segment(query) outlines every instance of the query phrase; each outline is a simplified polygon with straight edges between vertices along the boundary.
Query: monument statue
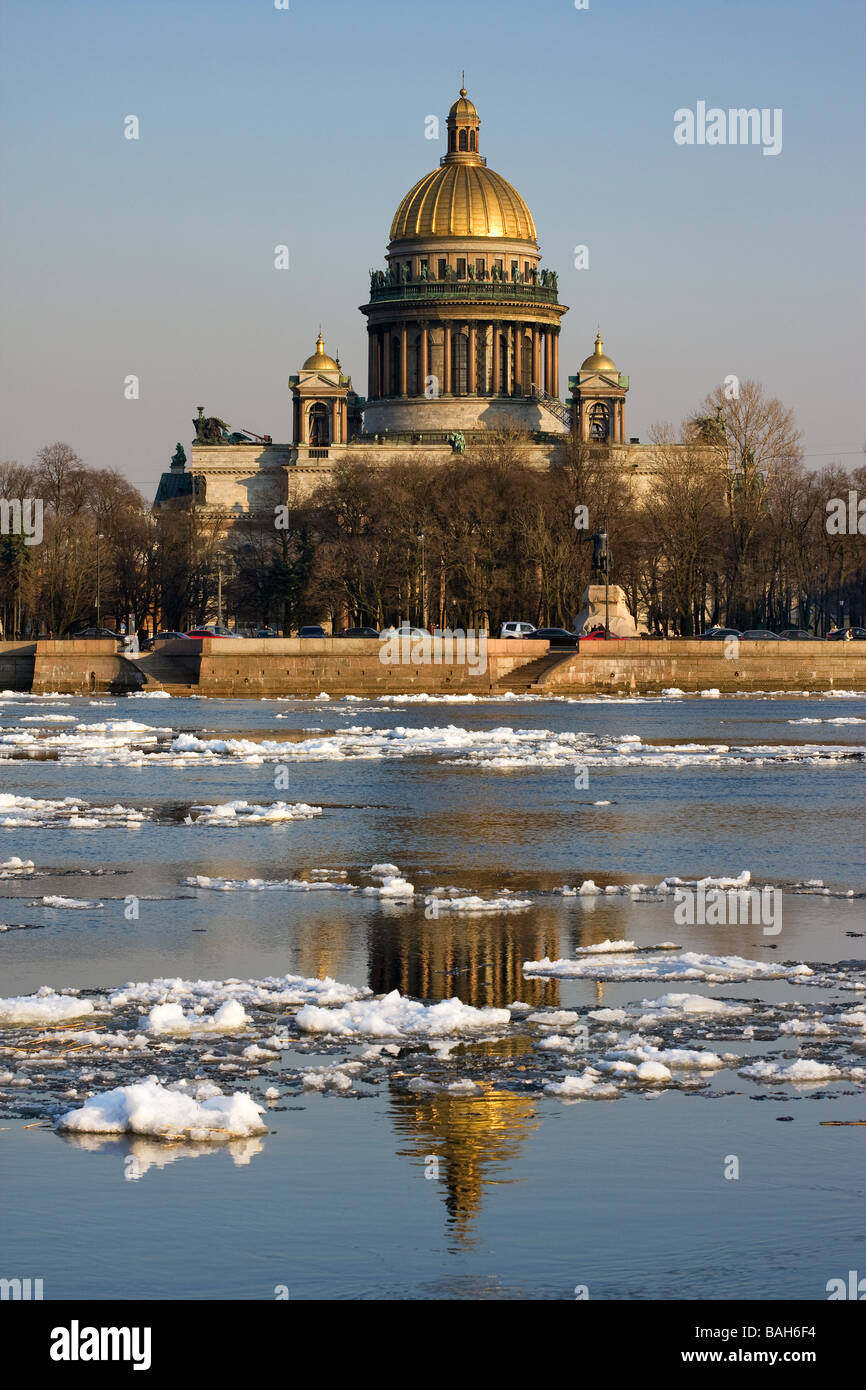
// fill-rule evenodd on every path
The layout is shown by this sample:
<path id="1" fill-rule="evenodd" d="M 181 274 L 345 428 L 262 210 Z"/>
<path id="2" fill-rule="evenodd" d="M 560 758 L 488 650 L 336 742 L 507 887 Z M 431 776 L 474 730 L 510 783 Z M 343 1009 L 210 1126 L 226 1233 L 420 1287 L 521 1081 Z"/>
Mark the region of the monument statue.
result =
<path id="1" fill-rule="evenodd" d="M 178 442 L 176 448 L 175 452 L 171 459 L 171 467 L 181 469 L 186 465 L 186 455 L 182 443 Z"/>
<path id="2" fill-rule="evenodd" d="M 461 455 L 465 454 L 465 437 L 461 431 L 452 431 L 448 436 L 448 442 L 452 449 L 453 453 Z"/>

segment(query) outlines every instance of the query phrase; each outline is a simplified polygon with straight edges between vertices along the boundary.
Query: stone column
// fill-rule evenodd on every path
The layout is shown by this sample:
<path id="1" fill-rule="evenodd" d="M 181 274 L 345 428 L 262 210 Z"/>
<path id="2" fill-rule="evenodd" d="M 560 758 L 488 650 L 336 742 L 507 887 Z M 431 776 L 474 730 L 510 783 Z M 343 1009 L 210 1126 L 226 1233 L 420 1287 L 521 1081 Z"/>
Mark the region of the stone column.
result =
<path id="1" fill-rule="evenodd" d="M 429 330 L 426 324 L 420 325 L 420 377 L 418 394 L 422 396 L 425 394 L 426 386 L 426 381 L 429 371 Z"/>
<path id="2" fill-rule="evenodd" d="M 401 350 L 400 373 L 400 393 L 404 398 L 408 393 L 408 374 L 407 351 L 407 327 L 405 321 L 401 324 Z"/>
<path id="3" fill-rule="evenodd" d="M 537 387 L 541 387 L 541 335 L 538 325 L 533 325 L 532 332 L 532 383 Z"/>
<path id="4" fill-rule="evenodd" d="M 383 384 L 382 395 L 388 397 L 391 393 L 391 329 L 389 324 L 384 331 L 383 358 L 382 370 Z"/>
<path id="5" fill-rule="evenodd" d="M 553 384 L 551 394 L 558 398 L 559 386 L 559 330 L 555 329 L 552 334 L 553 356 Z"/>
<path id="6" fill-rule="evenodd" d="M 371 399 L 378 397 L 379 393 L 378 350 L 378 334 L 371 329 L 368 335 L 368 394 Z"/>
<path id="7" fill-rule="evenodd" d="M 470 322 L 468 326 L 468 361 L 467 384 L 468 393 L 472 395 L 477 394 L 477 334 L 475 322 Z"/>
<path id="8" fill-rule="evenodd" d="M 492 392 L 494 396 L 499 395 L 502 387 L 501 378 L 501 328 L 498 323 L 494 323 L 492 336 L 493 370 Z"/>
<path id="9" fill-rule="evenodd" d="M 551 369 L 550 332 L 549 327 L 545 326 L 542 331 L 543 375 L 543 390 L 550 395 Z"/>
<path id="10" fill-rule="evenodd" d="M 452 386 L 451 360 L 452 356 L 452 323 L 446 319 L 443 324 L 444 335 L 443 340 L 443 375 L 444 379 L 441 388 L 441 394 L 450 394 Z"/>

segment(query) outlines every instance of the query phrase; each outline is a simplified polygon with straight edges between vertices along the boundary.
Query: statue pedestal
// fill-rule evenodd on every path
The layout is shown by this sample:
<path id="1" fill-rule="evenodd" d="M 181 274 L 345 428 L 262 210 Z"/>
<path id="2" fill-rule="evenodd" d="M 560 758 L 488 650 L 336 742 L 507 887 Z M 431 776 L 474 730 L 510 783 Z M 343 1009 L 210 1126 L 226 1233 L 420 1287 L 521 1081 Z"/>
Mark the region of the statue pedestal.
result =
<path id="1" fill-rule="evenodd" d="M 582 597 L 582 606 L 574 621 L 574 630 L 579 634 L 584 634 L 596 626 L 605 624 L 605 585 L 591 584 L 586 588 Z M 636 623 L 628 608 L 624 591 L 619 585 L 610 585 L 608 589 L 608 629 L 614 635 L 620 637 L 632 637 L 637 635 Z"/>

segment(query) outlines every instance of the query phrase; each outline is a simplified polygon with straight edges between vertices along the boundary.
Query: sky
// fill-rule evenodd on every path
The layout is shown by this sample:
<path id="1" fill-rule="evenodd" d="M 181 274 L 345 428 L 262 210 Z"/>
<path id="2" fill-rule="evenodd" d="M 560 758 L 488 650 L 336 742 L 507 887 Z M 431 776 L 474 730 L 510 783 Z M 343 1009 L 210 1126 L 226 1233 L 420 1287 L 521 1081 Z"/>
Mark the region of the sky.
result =
<path id="1" fill-rule="evenodd" d="M 290 376 L 313 350 L 318 329 L 365 396 L 368 270 L 382 267 L 391 219 L 403 195 L 444 154 L 445 118 L 462 78 L 481 116 L 480 153 L 519 190 L 534 214 L 545 266 L 559 271 L 560 300 L 569 306 L 561 340 L 561 396 L 601 329 L 606 351 L 630 378 L 626 432 L 645 440 L 655 422 L 679 422 L 726 377 L 755 378 L 797 414 L 808 467 L 861 464 L 864 439 L 863 4 L 858 0 L 609 0 L 541 0 L 530 7 L 518 0 L 292 0 L 282 9 L 264 0 L 0 0 L 0 458 L 28 462 L 42 445 L 64 439 L 90 466 L 118 468 L 150 499 L 178 441 L 188 446 L 198 404 L 238 428 L 291 441 Z M 675 112 L 713 107 L 782 110 L 782 151 L 767 156 L 760 145 L 676 144 Z M 430 114 L 440 117 L 441 140 L 426 139 Z M 278 245 L 289 247 L 289 269 L 274 267 Z M 138 117 L 138 140 L 124 138 L 128 116 Z M 588 268 L 575 268 L 575 247 L 588 247 Z M 139 378 L 139 399 L 126 398 L 129 376 Z"/>

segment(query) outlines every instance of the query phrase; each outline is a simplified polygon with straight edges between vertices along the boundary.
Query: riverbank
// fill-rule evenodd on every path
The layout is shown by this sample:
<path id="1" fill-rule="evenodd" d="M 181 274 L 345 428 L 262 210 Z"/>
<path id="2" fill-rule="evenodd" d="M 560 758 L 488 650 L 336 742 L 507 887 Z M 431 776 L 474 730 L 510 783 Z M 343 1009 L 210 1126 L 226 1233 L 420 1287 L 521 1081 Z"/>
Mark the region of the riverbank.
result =
<path id="1" fill-rule="evenodd" d="M 154 651 L 135 658 L 119 655 L 113 641 L 0 642 L 0 687 L 21 692 L 79 694 L 162 690 L 169 694 L 233 698 L 331 695 L 434 694 L 629 694 L 678 688 L 685 692 L 866 689 L 866 644 L 813 642 L 742 642 L 737 645 L 686 639 L 636 639 L 581 642 L 577 650 L 552 650 L 538 641 L 493 639 L 465 652 L 444 638 L 406 643 L 395 653 L 374 639 L 309 638 L 176 640 L 160 644 Z"/>

